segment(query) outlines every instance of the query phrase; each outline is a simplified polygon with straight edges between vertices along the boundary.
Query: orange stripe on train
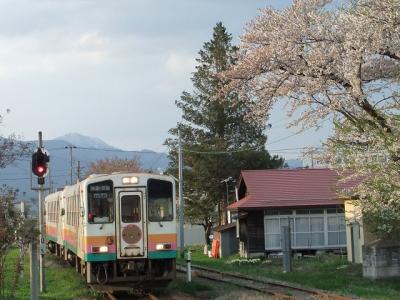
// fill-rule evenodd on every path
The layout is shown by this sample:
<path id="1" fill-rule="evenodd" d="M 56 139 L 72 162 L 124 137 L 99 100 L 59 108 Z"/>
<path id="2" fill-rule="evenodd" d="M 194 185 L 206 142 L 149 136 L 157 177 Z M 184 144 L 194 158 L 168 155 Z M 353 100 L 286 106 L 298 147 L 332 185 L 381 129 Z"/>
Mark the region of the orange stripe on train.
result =
<path id="1" fill-rule="evenodd" d="M 177 238 L 176 234 L 151 234 L 149 235 L 148 236 L 148 242 L 151 243 L 155 243 L 172 242 L 172 243 L 175 242 L 176 244 Z"/>

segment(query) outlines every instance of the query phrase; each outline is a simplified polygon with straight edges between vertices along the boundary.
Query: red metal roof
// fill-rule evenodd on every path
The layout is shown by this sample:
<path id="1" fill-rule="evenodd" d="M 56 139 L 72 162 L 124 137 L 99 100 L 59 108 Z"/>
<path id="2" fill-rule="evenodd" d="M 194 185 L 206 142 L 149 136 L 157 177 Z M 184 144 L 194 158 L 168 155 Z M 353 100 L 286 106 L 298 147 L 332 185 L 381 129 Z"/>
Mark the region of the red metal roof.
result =
<path id="1" fill-rule="evenodd" d="M 274 170 L 245 170 L 241 172 L 241 178 L 247 188 L 247 196 L 229 206 L 229 210 L 274 207 L 318 206 L 343 204 L 339 199 L 335 191 L 339 177 L 336 171 L 328 169 L 276 169 Z"/>

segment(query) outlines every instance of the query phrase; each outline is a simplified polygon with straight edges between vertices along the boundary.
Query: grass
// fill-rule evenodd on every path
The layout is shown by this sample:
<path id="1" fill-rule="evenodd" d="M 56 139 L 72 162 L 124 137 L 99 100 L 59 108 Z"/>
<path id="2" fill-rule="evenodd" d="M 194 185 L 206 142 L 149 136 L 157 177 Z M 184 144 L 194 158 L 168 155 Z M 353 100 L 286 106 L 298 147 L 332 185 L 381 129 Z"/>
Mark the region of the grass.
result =
<path id="1" fill-rule="evenodd" d="M 186 294 L 193 295 L 197 294 L 199 292 L 212 292 L 213 288 L 210 286 L 196 282 L 197 281 L 187 282 L 186 280 L 179 278 L 177 278 L 169 284 L 168 289 L 167 287 L 167 292 L 172 293 L 176 293 L 174 292 L 179 291 Z"/>
<path id="2" fill-rule="evenodd" d="M 53 255 L 46 255 L 46 265 L 45 272 L 47 289 L 45 293 L 41 293 L 39 298 L 45 300 L 52 300 L 89 299 L 94 300 L 97 296 L 88 288 L 84 282 L 71 266 L 59 258 Z M 183 294 L 194 296 L 197 294 L 207 294 L 207 298 L 214 298 L 215 292 L 211 286 L 200 283 L 195 280 L 189 283 L 182 278 L 178 278 L 169 284 L 168 288 L 161 293 L 164 294 L 173 294 L 178 291 Z M 11 249 L 7 255 L 5 262 L 4 298 L 0 294 L 0 299 L 6 299 L 11 299 L 11 292 L 12 286 L 15 276 L 15 268 L 19 253 L 19 249 Z M 29 255 L 27 252 L 25 256 L 24 270 L 18 287 L 14 295 L 14 299 L 30 299 L 30 280 Z"/>
<path id="3" fill-rule="evenodd" d="M 400 281 L 397 279 L 374 281 L 369 280 L 362 277 L 362 268 L 360 264 L 349 264 L 345 258 L 333 255 L 323 255 L 318 260 L 314 258 L 295 260 L 293 266 L 293 272 L 286 274 L 282 272 L 282 265 L 280 260 L 266 261 L 262 259 L 256 264 L 236 263 L 230 264 L 229 262 L 239 257 L 237 255 L 226 258 L 218 259 L 209 258 L 203 254 L 202 247 L 191 248 L 192 254 L 192 264 L 199 265 L 216 269 L 223 271 L 235 272 L 256 277 L 264 277 L 303 285 L 309 287 L 327 290 L 332 292 L 366 298 L 367 299 L 396 300 L 400 299 Z M 179 263 L 186 264 L 185 260 L 178 258 Z"/>
<path id="4" fill-rule="evenodd" d="M 67 300 L 72 299 L 86 298 L 95 299 L 93 294 L 77 274 L 73 268 L 61 261 L 56 257 L 49 255 L 46 258 L 46 266 L 45 271 L 46 287 L 47 291 L 40 294 L 40 299 L 44 299 L 48 300 L 53 299 Z M 15 267 L 19 252 L 19 249 L 11 249 L 6 258 L 5 265 L 5 299 L 10 299 L 12 286 L 12 282 L 14 281 Z M 15 292 L 15 299 L 30 299 L 30 280 L 29 257 L 28 252 L 25 257 L 24 270 L 22 277 L 20 279 L 20 283 L 18 288 Z"/>

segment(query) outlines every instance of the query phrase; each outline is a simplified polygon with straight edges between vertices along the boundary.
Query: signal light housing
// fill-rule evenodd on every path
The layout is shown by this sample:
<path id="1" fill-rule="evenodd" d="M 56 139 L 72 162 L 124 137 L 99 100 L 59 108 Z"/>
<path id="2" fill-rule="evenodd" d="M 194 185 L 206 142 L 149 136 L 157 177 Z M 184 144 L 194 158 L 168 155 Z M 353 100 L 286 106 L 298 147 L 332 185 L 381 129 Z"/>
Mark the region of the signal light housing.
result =
<path id="1" fill-rule="evenodd" d="M 48 170 L 49 156 L 46 150 L 42 148 L 38 148 L 32 155 L 32 170 L 33 174 L 40 178 L 46 177 Z"/>

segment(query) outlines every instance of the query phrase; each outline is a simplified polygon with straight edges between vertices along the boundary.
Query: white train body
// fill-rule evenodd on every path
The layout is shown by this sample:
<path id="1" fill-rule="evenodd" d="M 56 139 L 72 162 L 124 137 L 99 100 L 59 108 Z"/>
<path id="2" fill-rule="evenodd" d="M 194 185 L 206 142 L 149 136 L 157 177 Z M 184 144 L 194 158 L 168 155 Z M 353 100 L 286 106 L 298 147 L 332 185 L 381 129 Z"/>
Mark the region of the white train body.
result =
<path id="1" fill-rule="evenodd" d="M 49 249 L 68 260 L 76 266 L 77 270 L 85 276 L 88 283 L 99 283 L 125 281 L 140 281 L 169 280 L 175 277 L 175 264 L 177 244 L 176 231 L 176 211 L 175 184 L 173 178 L 168 176 L 139 173 L 123 173 L 108 175 L 94 175 L 72 186 L 67 186 L 61 191 L 48 195 L 45 200 L 46 226 L 46 236 Z"/>

